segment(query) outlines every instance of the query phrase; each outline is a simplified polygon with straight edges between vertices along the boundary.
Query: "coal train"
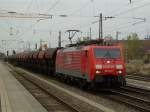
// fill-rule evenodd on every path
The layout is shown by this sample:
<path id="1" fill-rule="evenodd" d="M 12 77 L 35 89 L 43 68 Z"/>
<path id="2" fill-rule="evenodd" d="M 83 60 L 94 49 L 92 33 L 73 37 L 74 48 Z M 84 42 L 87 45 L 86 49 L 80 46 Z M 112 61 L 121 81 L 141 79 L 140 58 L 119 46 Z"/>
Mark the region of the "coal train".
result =
<path id="1" fill-rule="evenodd" d="M 57 77 L 72 81 L 76 81 L 81 87 L 85 87 L 90 86 L 90 87 L 99 86 L 97 87 L 106 86 L 113 86 L 111 85 L 120 86 L 124 86 L 126 85 L 126 81 L 125 76 L 126 76 L 125 63 L 123 58 L 123 54 L 120 46 L 109 45 L 102 45 L 92 44 L 84 45 L 86 44 L 82 45 L 73 45 L 68 47 L 62 48 L 49 48 L 45 50 L 41 50 L 26 52 L 22 52 L 8 57 L 8 61 L 11 63 L 27 68 L 41 72 L 44 72 L 50 75 L 57 76 Z"/>

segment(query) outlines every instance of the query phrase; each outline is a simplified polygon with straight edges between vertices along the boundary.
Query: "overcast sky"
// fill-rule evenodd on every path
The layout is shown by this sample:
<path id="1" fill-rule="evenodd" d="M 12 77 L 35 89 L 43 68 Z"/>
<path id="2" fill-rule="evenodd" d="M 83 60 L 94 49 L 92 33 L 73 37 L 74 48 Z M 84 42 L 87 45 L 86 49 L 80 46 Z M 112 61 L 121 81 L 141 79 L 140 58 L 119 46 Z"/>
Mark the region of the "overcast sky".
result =
<path id="1" fill-rule="evenodd" d="M 89 30 L 91 26 L 92 32 L 92 38 L 98 38 L 98 23 L 92 24 L 100 18 L 96 17 L 101 13 L 104 15 L 102 17 L 111 16 L 116 18 L 104 20 L 103 23 L 104 36 L 111 35 L 115 38 L 116 31 L 121 32 L 118 39 L 126 38 L 126 36 L 133 32 L 135 32 L 139 35 L 142 40 L 145 36 L 149 34 L 150 26 L 150 12 L 149 14 L 150 6 L 150 0 L 132 0 L 132 2 L 130 5 L 129 0 L 0 0 L 0 12 L 11 11 L 23 13 L 33 13 L 50 14 L 54 15 L 52 19 L 42 20 L 37 22 L 38 19 L 19 19 L 11 17 L 7 18 L 0 18 L 0 51 L 4 51 L 6 49 L 13 50 L 11 49 L 16 49 L 17 51 L 22 50 L 27 47 L 30 42 L 32 48 L 34 48 L 35 43 L 39 43 L 41 39 L 47 42 L 49 46 L 53 47 L 57 46 L 58 35 L 58 31 L 62 30 L 62 35 L 63 45 L 68 44 L 68 35 L 64 32 L 69 29 L 77 29 L 83 31 L 80 33 L 73 39 L 77 40 L 78 37 L 89 36 Z M 61 17 L 58 15 L 67 15 L 67 17 Z M 144 21 L 146 22 L 141 22 Z"/>

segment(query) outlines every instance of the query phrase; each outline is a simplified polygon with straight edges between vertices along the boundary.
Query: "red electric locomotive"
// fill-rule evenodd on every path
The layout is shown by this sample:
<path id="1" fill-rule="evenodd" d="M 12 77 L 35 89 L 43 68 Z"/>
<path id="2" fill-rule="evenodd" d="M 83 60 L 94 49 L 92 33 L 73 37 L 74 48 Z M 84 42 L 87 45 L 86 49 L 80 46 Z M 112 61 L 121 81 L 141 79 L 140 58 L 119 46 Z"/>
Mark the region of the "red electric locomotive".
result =
<path id="1" fill-rule="evenodd" d="M 118 46 L 105 46 L 93 45 L 89 45 L 87 46 L 82 46 L 70 47 L 58 50 L 57 52 L 56 61 L 56 72 L 58 75 L 62 75 L 69 78 L 77 80 L 79 80 L 80 83 L 81 81 L 81 85 L 84 86 L 88 84 L 97 85 L 109 85 L 114 84 L 120 86 L 122 86 L 126 84 L 125 77 L 126 73 L 125 72 L 125 66 L 122 51 L 121 53 L 121 48 Z"/>
<path id="2" fill-rule="evenodd" d="M 104 44 L 103 40 L 98 42 L 97 44 L 97 39 L 96 41 L 92 41 L 91 40 L 92 44 L 86 43 L 88 44 L 82 43 L 75 44 L 65 48 L 50 48 L 46 50 L 43 51 L 25 52 L 10 56 L 8 60 L 12 63 L 17 63 L 17 65 L 36 70 L 37 71 L 41 71 L 47 73 L 51 75 L 57 75 L 66 79 L 70 81 L 71 80 L 77 81 L 80 85 L 81 87 L 94 86 L 99 86 L 104 85 L 104 87 L 109 86 L 113 84 L 119 86 L 123 86 L 126 84 L 125 75 L 126 75 L 125 70 L 125 66 L 122 52 L 121 47 L 117 46 L 112 46 L 100 45 L 101 43 Z"/>

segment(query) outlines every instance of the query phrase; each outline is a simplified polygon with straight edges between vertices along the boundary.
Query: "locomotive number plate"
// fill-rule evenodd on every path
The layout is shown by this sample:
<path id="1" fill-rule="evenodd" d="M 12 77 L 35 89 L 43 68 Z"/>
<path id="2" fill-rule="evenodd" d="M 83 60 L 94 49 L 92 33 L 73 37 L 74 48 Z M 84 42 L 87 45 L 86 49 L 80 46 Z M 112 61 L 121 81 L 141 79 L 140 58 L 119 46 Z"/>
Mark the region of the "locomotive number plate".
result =
<path id="1" fill-rule="evenodd" d="M 103 68 L 114 68 L 114 65 L 103 65 Z"/>
<path id="2" fill-rule="evenodd" d="M 107 72 L 111 73 L 114 71 L 112 70 L 105 70 L 105 72 L 106 72 L 109 73 Z"/>

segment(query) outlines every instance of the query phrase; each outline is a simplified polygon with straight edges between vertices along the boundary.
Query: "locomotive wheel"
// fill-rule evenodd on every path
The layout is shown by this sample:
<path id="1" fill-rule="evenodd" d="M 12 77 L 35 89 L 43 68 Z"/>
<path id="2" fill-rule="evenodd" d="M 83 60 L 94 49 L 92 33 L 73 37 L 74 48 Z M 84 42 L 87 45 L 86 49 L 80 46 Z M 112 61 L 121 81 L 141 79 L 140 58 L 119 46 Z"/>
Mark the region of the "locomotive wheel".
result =
<path id="1" fill-rule="evenodd" d="M 65 82 L 66 84 L 70 84 L 71 83 L 71 79 L 68 77 L 66 77 Z"/>
<path id="2" fill-rule="evenodd" d="M 79 83 L 80 88 L 84 90 L 88 88 L 88 83 L 84 80 L 80 80 Z"/>
<path id="3" fill-rule="evenodd" d="M 126 81 L 127 80 L 123 79 L 123 86 L 126 86 Z"/>
<path id="4" fill-rule="evenodd" d="M 120 86 L 126 86 L 126 80 L 124 78 L 120 81 L 122 82 L 119 82 Z"/>
<path id="5" fill-rule="evenodd" d="M 95 86 L 94 82 L 89 82 L 91 83 L 87 83 L 87 88 L 88 90 L 92 90 Z"/>

